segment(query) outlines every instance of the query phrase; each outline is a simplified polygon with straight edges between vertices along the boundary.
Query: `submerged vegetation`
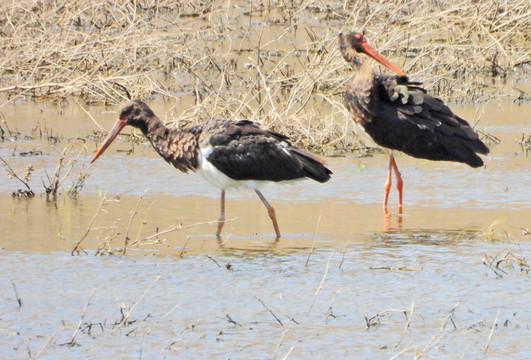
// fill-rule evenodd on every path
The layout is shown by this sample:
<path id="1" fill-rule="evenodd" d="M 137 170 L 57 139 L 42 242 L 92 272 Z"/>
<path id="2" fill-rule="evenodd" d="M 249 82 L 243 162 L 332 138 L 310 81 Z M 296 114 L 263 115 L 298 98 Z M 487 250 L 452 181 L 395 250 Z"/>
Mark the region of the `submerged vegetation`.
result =
<path id="1" fill-rule="evenodd" d="M 30 164 L 27 166 L 26 171 L 24 176 L 19 176 L 17 172 L 2 158 L 0 156 L 0 160 L 3 164 L 5 170 L 9 178 L 15 179 L 25 187 L 24 189 L 18 189 L 12 193 L 12 197 L 30 198 L 35 196 L 35 195 L 29 184 L 33 170 L 33 166 Z"/>
<path id="2" fill-rule="evenodd" d="M 85 145 L 74 158 L 69 157 L 73 149 L 74 145 L 70 142 L 61 152 L 58 157 L 56 166 L 51 176 L 45 169 L 44 172 L 47 179 L 41 178 L 42 185 L 44 189 L 45 196 L 47 200 L 56 200 L 60 192 L 60 188 L 67 180 L 70 182 L 65 189 L 65 194 L 75 199 L 83 188 L 85 181 L 89 175 L 84 166 L 77 168 L 76 166 L 82 153 L 86 151 Z M 26 167 L 24 175 L 20 175 L 21 171 L 15 169 L 4 159 L 0 157 L 0 161 L 2 162 L 5 172 L 9 178 L 16 180 L 16 182 L 23 185 L 23 189 L 20 188 L 12 193 L 12 197 L 25 198 L 31 198 L 36 195 L 31 186 L 31 181 L 34 170 L 34 167 L 30 162 Z M 21 156 L 29 156 L 42 155 L 42 151 L 37 150 L 30 151 L 28 155 L 23 155 L 24 152 L 18 154 Z"/>

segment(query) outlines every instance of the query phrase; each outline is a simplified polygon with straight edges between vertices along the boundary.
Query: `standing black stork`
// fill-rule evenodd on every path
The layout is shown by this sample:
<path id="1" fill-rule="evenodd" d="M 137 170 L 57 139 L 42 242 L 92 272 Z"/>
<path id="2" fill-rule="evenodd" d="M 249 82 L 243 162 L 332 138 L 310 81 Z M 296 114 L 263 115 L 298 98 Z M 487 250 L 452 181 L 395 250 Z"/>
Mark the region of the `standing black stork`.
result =
<path id="1" fill-rule="evenodd" d="M 216 235 L 219 238 L 225 221 L 225 190 L 231 188 L 245 188 L 254 190 L 267 209 L 275 230 L 277 239 L 281 236 L 276 218 L 275 211 L 259 190 L 260 185 L 266 182 L 277 182 L 309 178 L 322 183 L 328 181 L 332 173 L 317 156 L 291 145 L 288 141 L 288 137 L 276 132 L 262 129 L 252 122 L 247 120 L 234 121 L 224 120 L 213 120 L 184 129 L 170 128 L 166 127 L 146 104 L 139 100 L 130 100 L 121 106 L 118 119 L 106 138 L 94 155 L 92 162 L 96 161 L 126 125 L 130 125 L 139 129 L 159 154 L 169 163 L 184 172 L 198 172 L 211 184 L 221 189 L 221 208 Z"/>
<path id="2" fill-rule="evenodd" d="M 481 167 L 484 161 L 475 153 L 486 154 L 490 151 L 479 138 L 468 122 L 454 114 L 441 100 L 430 95 L 418 83 L 410 82 L 402 70 L 387 60 L 369 45 L 361 33 L 352 32 L 347 34 L 339 33 L 339 48 L 344 59 L 355 68 L 356 74 L 346 85 L 346 106 L 354 116 L 356 122 L 360 123 L 376 143 L 384 147 L 401 151 L 414 157 L 432 160 L 445 160 L 465 163 L 472 167 Z M 399 210 L 402 205 L 402 195 L 403 181 L 391 151 L 383 204 L 385 210 L 391 185 L 391 170 L 396 174 Z M 360 60 L 356 54 L 364 53 L 398 74 L 398 76 L 376 75 L 369 64 Z"/>

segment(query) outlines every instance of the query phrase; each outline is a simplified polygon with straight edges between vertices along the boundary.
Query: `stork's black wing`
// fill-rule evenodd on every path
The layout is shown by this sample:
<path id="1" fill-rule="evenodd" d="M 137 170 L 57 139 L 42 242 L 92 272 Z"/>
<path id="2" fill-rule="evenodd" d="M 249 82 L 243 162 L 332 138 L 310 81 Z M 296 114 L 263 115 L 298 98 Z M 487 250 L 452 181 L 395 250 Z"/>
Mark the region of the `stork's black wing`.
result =
<path id="1" fill-rule="evenodd" d="M 307 177 L 320 182 L 326 182 L 330 177 L 331 171 L 325 167 L 323 161 L 314 155 L 291 145 L 286 136 L 276 132 L 262 129 L 252 122 L 245 120 L 235 122 L 218 120 L 209 122 L 204 128 L 200 143 L 201 150 L 206 159 L 227 176 L 236 180 L 260 180 L 277 181 L 301 179 Z"/>
<path id="2" fill-rule="evenodd" d="M 476 167 L 483 165 L 483 161 L 475 153 L 486 154 L 490 151 L 479 138 L 477 134 L 467 121 L 454 114 L 441 100 L 430 95 L 422 88 L 420 83 L 409 82 L 407 77 L 401 76 L 377 76 L 375 79 L 377 86 L 376 96 L 380 99 L 380 106 L 374 109 L 376 117 L 384 122 L 388 123 L 386 128 L 391 138 L 402 138 L 387 140 L 394 144 L 390 147 L 406 152 L 412 156 L 434 160 L 447 160 L 464 162 L 471 166 Z"/>

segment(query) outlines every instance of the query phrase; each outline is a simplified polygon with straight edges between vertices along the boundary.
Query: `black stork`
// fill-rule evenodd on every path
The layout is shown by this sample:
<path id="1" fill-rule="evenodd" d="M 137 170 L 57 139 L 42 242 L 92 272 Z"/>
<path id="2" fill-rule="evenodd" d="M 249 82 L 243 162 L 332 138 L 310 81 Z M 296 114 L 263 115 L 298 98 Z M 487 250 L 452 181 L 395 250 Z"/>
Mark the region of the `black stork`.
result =
<path id="1" fill-rule="evenodd" d="M 453 113 L 441 100 L 430 95 L 421 87 L 421 83 L 411 82 L 401 69 L 386 59 L 369 45 L 361 33 L 352 32 L 347 34 L 339 33 L 339 46 L 341 54 L 346 61 L 354 67 L 355 75 L 346 84 L 345 102 L 347 107 L 357 121 L 378 145 L 394 150 L 398 150 L 417 158 L 461 162 L 475 168 L 483 165 L 483 160 L 475 153 L 488 154 L 489 150 L 468 122 Z M 391 177 L 394 170 L 397 182 L 399 208 L 401 211 L 403 182 L 392 152 L 390 152 L 389 167 L 385 189 L 383 205 L 386 210 L 388 197 L 392 182 Z M 362 52 L 398 74 L 398 76 L 376 75 L 369 63 L 361 61 L 357 55 Z"/>
<path id="2" fill-rule="evenodd" d="M 262 129 L 253 122 L 246 120 L 235 121 L 223 120 L 211 120 L 198 125 L 182 129 L 166 127 L 146 104 L 140 100 L 130 100 L 121 106 L 116 123 L 94 155 L 92 163 L 102 154 L 125 126 L 130 125 L 140 130 L 162 158 L 182 172 L 196 171 L 211 184 L 221 189 L 221 208 L 216 235 L 220 236 L 225 220 L 225 190 L 232 188 L 244 188 L 254 190 L 267 209 L 275 230 L 277 239 L 281 237 L 274 209 L 265 198 L 259 189 L 265 182 L 280 182 L 308 178 L 322 183 L 328 181 L 332 173 L 317 156 L 290 144 L 287 136 L 273 131 Z"/>

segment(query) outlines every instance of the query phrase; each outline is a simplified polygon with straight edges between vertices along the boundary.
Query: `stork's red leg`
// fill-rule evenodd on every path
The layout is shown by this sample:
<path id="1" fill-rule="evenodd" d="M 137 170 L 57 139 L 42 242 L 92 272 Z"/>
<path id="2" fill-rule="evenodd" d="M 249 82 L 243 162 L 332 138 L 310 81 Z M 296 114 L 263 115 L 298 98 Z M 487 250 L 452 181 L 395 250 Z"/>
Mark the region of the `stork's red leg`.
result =
<path id="1" fill-rule="evenodd" d="M 217 237 L 220 237 L 221 232 L 223 227 L 225 223 L 225 190 L 221 190 L 221 197 L 220 212 L 220 216 L 218 222 L 218 226 L 216 234 Z"/>
<path id="2" fill-rule="evenodd" d="M 399 171 L 395 160 L 393 154 L 390 154 L 390 167 L 389 172 L 392 166 L 393 169 L 395 174 L 395 175 L 397 183 L 396 186 L 398 193 L 398 203 L 399 207 L 402 207 L 403 182 L 400 171 Z"/>
<path id="3" fill-rule="evenodd" d="M 387 178 L 386 181 L 384 185 L 384 196 L 383 205 L 384 209 L 386 209 L 389 195 L 392 183 L 392 162 L 394 162 L 394 158 L 392 154 L 390 154 L 388 170 Z"/>
<path id="4" fill-rule="evenodd" d="M 276 218 L 275 210 L 274 209 L 269 203 L 258 189 L 255 189 L 255 191 L 258 196 L 261 200 L 267 209 L 268 211 L 269 216 L 271 219 L 276 233 L 277 239 L 281 237 L 281 236 Z"/>

